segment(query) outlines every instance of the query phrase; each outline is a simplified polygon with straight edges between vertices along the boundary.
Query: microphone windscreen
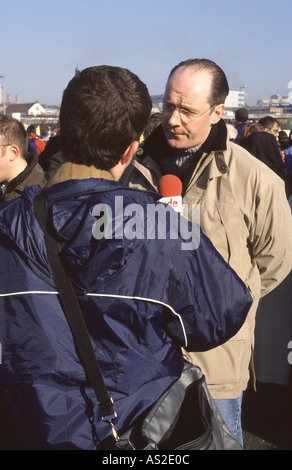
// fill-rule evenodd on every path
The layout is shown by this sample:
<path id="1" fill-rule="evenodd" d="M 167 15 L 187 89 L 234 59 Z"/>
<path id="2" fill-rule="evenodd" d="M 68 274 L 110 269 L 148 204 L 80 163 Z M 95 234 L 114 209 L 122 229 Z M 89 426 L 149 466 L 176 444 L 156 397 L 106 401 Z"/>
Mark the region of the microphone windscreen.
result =
<path id="1" fill-rule="evenodd" d="M 171 174 L 169 174 L 161 177 L 158 183 L 158 191 L 163 197 L 180 196 L 181 196 L 182 192 L 182 183 L 180 179 L 176 176 Z"/>

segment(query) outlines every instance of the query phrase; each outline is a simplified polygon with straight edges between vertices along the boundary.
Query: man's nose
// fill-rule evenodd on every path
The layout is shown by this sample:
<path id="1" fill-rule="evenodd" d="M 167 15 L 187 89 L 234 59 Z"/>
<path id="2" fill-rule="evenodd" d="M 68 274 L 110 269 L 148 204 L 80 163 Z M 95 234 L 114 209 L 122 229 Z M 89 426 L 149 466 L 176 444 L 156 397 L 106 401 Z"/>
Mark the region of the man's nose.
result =
<path id="1" fill-rule="evenodd" d="M 169 117 L 168 121 L 171 126 L 177 126 L 181 124 L 181 117 L 179 111 L 176 109 L 174 109 Z"/>

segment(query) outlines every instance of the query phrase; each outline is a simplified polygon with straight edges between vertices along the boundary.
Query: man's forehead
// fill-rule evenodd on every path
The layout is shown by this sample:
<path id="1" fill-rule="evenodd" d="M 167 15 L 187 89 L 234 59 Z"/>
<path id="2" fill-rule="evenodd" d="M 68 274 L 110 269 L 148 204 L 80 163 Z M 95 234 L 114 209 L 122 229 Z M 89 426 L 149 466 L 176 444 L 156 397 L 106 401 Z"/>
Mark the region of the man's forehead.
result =
<path id="1" fill-rule="evenodd" d="M 204 68 L 199 67 L 194 65 L 190 65 L 188 66 L 182 66 L 175 70 L 171 76 L 169 77 L 169 81 L 174 80 L 172 81 L 182 80 L 197 81 L 202 80 L 211 81 L 211 74 L 209 70 Z"/>
<path id="2" fill-rule="evenodd" d="M 193 66 L 187 67 L 182 67 L 178 69 L 170 76 L 166 86 L 165 94 L 173 93 L 177 94 L 181 97 L 195 97 L 199 96 L 204 97 L 208 97 L 210 93 L 212 78 L 210 72 L 207 70 L 203 70 Z"/>

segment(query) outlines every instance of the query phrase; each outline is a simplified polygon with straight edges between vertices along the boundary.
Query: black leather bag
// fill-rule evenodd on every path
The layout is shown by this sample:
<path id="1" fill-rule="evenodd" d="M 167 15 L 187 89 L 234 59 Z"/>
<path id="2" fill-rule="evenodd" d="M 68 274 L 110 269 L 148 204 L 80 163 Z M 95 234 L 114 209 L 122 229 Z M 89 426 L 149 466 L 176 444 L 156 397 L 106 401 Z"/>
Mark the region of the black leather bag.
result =
<path id="1" fill-rule="evenodd" d="M 113 401 L 108 395 L 101 372 L 73 287 L 61 261 L 61 253 L 59 245 L 55 239 L 50 233 L 45 195 L 42 193 L 34 199 L 34 210 L 45 236 L 48 257 L 54 277 L 62 306 L 73 335 L 88 380 L 94 389 L 100 408 L 103 421 L 108 423 L 112 431 L 112 435 L 106 439 L 97 448 L 102 450 L 242 450 L 241 446 L 229 430 L 208 390 L 205 378 L 200 368 L 189 363 L 185 363 L 181 377 L 171 386 L 169 390 L 127 429 L 117 431 L 114 424 L 116 417 Z"/>
<path id="2" fill-rule="evenodd" d="M 118 432 L 119 440 L 115 442 L 113 438 L 107 439 L 100 445 L 100 449 L 115 450 L 177 450 L 181 451 L 188 450 L 242 450 L 241 446 L 229 430 L 208 390 L 205 378 L 200 368 L 186 362 L 183 372 L 179 380 L 145 413 L 127 430 Z"/>

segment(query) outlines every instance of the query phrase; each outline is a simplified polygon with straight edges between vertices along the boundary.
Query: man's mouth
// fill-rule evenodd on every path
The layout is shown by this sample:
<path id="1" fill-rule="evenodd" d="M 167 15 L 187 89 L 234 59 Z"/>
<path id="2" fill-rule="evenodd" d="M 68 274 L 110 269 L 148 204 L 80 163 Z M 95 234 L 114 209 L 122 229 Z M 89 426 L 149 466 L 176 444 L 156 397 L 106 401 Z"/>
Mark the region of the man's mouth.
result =
<path id="1" fill-rule="evenodd" d="M 169 130 L 168 128 L 168 133 L 175 137 L 184 136 L 185 134 L 176 130 L 170 128 Z"/>

